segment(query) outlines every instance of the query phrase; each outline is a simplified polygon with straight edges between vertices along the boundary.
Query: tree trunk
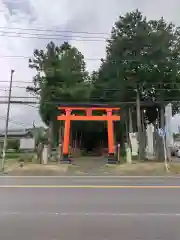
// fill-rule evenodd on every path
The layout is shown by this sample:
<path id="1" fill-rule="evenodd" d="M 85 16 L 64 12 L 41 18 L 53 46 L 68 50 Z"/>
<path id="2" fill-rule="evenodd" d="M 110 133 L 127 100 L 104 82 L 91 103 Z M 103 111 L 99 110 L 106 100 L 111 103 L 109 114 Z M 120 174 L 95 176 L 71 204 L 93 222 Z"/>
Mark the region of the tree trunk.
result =
<path id="1" fill-rule="evenodd" d="M 139 149 L 138 160 L 143 160 L 143 150 L 142 135 L 142 131 L 141 118 L 140 103 L 140 97 L 138 89 L 137 88 L 136 104 L 137 119 L 137 123 L 138 135 Z"/>
<path id="2" fill-rule="evenodd" d="M 141 118 L 142 122 L 141 120 L 142 127 L 141 134 L 142 150 L 142 158 L 145 159 L 145 151 L 147 142 L 146 135 L 145 118 L 144 120 L 145 116 L 144 115 L 144 111 L 141 111 Z"/>
<path id="3" fill-rule="evenodd" d="M 128 143 L 128 146 L 130 141 L 129 136 L 129 124 L 128 126 L 129 122 L 128 120 L 129 118 L 129 114 L 128 109 L 124 109 L 124 117 L 123 121 L 124 119 L 125 131 L 125 139 L 126 137 L 125 143 Z"/>
<path id="4" fill-rule="evenodd" d="M 162 104 L 160 111 L 160 126 L 163 130 L 165 126 L 164 110 L 164 106 Z"/>
<path id="5" fill-rule="evenodd" d="M 129 108 L 129 132 L 132 133 L 133 131 L 133 127 L 132 116 L 132 112 L 130 106 Z"/>
<path id="6" fill-rule="evenodd" d="M 62 154 L 63 143 L 63 136 L 64 138 L 63 133 L 63 121 L 60 122 L 59 133 L 59 147 L 58 145 L 59 149 L 59 157 L 61 160 L 63 153 Z"/>
<path id="7" fill-rule="evenodd" d="M 48 133 L 48 160 L 50 160 L 51 156 L 52 148 L 52 144 L 53 130 L 53 121 L 51 121 L 49 126 Z"/>

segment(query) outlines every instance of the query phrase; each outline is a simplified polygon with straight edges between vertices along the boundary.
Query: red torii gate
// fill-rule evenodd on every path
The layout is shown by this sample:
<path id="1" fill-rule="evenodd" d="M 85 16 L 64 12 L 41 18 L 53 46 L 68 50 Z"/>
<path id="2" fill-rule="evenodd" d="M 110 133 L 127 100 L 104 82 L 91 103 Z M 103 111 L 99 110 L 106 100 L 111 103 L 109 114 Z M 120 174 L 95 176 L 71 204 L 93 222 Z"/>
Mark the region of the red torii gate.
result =
<path id="1" fill-rule="evenodd" d="M 69 157 L 69 151 L 70 131 L 71 121 L 107 121 L 108 141 L 108 150 L 109 156 L 108 161 L 109 163 L 113 162 L 112 163 L 116 162 L 115 157 L 114 135 L 113 122 L 114 121 L 118 121 L 120 120 L 120 116 L 116 115 L 113 114 L 113 111 L 119 111 L 120 109 L 121 108 L 105 107 L 78 107 L 62 106 L 57 108 L 60 110 L 64 110 L 66 114 L 62 114 L 58 116 L 57 115 L 57 120 L 61 120 L 65 121 L 64 133 L 63 152 L 63 157 L 62 162 L 66 162 L 71 163 L 71 159 Z M 73 110 L 82 110 L 86 112 L 86 115 L 84 116 L 77 115 L 73 114 L 72 113 Z M 93 116 L 93 111 L 95 110 L 106 111 L 106 115 Z"/>

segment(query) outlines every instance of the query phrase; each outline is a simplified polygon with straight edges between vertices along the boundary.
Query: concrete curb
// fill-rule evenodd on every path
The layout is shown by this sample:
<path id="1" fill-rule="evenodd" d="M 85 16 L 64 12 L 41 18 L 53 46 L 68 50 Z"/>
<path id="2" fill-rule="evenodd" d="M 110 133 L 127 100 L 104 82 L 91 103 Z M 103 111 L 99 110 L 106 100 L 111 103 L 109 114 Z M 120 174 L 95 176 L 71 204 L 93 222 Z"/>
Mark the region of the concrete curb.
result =
<path id="1" fill-rule="evenodd" d="M 125 178 L 134 179 L 141 179 L 145 178 L 154 179 L 180 179 L 180 175 L 176 176 L 127 176 L 114 176 L 106 175 L 108 176 L 95 175 L 91 176 L 85 175 L 64 175 L 58 176 L 60 175 L 54 176 L 56 175 L 52 176 L 43 175 L 45 176 L 33 175 L 35 176 L 31 175 L 27 176 L 28 175 L 22 176 L 24 175 L 15 176 L 17 175 L 8 175 L 8 178 L 106 178 L 123 179 L 127 179 Z M 0 173 L 0 178 L 4 176 L 7 176 L 8 173 L 2 173 L 1 175 Z"/>

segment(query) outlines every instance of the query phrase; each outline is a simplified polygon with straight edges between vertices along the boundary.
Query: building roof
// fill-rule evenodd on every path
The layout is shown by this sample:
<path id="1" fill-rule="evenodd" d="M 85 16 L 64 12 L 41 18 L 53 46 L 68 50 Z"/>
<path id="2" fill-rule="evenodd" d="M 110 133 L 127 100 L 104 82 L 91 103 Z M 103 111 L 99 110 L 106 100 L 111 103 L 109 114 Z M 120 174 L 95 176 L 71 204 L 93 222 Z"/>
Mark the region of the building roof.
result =
<path id="1" fill-rule="evenodd" d="M 31 136 L 32 135 L 31 131 L 25 130 L 27 131 L 23 130 L 9 130 L 7 134 L 9 137 L 23 137 L 29 135 Z M 5 133 L 5 131 L 1 132 L 0 133 L 0 137 L 4 137 Z"/>

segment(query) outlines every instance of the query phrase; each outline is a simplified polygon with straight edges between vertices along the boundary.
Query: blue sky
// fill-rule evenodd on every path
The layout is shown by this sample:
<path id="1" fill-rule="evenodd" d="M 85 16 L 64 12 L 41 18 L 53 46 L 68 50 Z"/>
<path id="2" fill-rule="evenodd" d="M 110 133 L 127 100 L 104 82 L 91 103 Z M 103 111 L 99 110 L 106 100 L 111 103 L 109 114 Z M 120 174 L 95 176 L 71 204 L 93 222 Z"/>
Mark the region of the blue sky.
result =
<path id="1" fill-rule="evenodd" d="M 162 0 L 110 0 L 98 0 L 94 1 L 86 0 L 45 0 L 0 0 L 0 27 L 12 28 L 36 28 L 58 30 L 67 30 L 84 32 L 101 32 L 109 34 L 114 23 L 117 19 L 119 15 L 139 8 L 140 11 L 150 19 L 157 19 L 163 16 L 166 20 L 171 21 L 180 26 L 180 17 L 179 13 L 180 5 L 180 1 L 176 0 L 166 0 L 166 2 Z M 33 50 L 36 48 L 44 48 L 48 41 L 34 38 L 12 38 L 0 35 L 0 41 L 1 47 L 0 52 L 0 56 L 32 56 Z M 11 67 L 15 69 L 14 81 L 24 81 L 31 82 L 34 72 L 28 68 L 28 58 L 0 57 L 1 72 L 0 81 L 4 81 L 9 80 Z M 37 109 L 29 106 L 12 105 L 10 120 L 20 123 L 18 127 L 22 125 L 31 126 L 33 121 L 35 121 L 36 125 L 40 125 L 41 121 Z M 74 41 L 72 35 L 73 34 L 68 34 L 70 42 L 77 47 L 84 55 L 86 59 L 94 58 L 99 59 L 105 56 L 105 41 L 97 42 L 90 42 Z M 25 89 L 25 84 L 21 85 L 14 82 L 12 95 L 17 96 L 27 96 Z M 99 66 L 100 61 L 87 60 L 87 66 L 90 71 L 97 69 Z M 175 116 L 172 121 L 173 123 L 173 130 L 176 131 L 180 118 L 179 116 Z M 2 113 L 1 117 L 5 116 L 7 106 L 0 105 L 0 109 Z M 0 84 L 0 90 L 8 87 L 7 82 Z M 7 92 L 0 91 L 0 96 L 7 96 Z M 0 120 L 1 128 L 4 126 L 4 120 Z M 11 123 L 10 127 L 17 127 L 16 124 Z M 57 41 L 60 45 L 63 40 Z M 3 29 L 3 31 L 7 31 L 7 29 Z"/>

